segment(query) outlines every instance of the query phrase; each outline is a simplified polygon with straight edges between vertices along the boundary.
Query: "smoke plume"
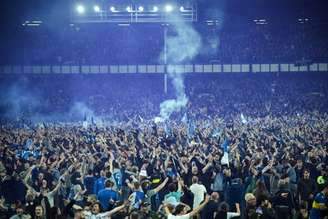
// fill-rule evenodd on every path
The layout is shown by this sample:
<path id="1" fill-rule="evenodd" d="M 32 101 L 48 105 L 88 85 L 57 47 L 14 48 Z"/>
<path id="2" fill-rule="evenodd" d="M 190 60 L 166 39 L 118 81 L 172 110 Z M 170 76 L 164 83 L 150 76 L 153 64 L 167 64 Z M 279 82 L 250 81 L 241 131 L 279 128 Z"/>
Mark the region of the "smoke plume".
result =
<path id="1" fill-rule="evenodd" d="M 202 41 L 200 36 L 196 30 L 191 26 L 191 24 L 184 21 L 182 17 L 177 14 L 172 13 L 169 18 L 169 20 L 175 21 L 170 23 L 170 31 L 174 31 L 172 35 L 168 35 L 166 41 L 166 55 L 168 64 L 183 64 L 191 61 L 198 54 L 201 47 Z M 165 121 L 169 119 L 169 118 L 173 112 L 178 112 L 186 106 L 188 102 L 188 98 L 185 92 L 185 88 L 184 84 L 183 75 L 172 67 L 167 67 L 168 76 L 172 82 L 176 95 L 176 99 L 170 99 L 165 101 L 160 104 L 160 117 L 155 117 L 155 122 Z M 165 49 L 162 53 L 161 58 L 165 57 Z"/>

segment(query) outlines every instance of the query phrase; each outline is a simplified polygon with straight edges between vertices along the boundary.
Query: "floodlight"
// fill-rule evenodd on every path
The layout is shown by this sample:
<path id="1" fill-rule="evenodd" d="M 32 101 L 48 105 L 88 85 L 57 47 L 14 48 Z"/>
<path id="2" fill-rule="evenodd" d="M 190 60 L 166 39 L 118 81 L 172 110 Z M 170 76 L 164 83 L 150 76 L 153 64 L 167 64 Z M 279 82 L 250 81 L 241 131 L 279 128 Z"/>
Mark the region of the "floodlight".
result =
<path id="1" fill-rule="evenodd" d="M 139 6 L 138 9 L 138 11 L 143 12 L 144 10 L 143 6 Z"/>
<path id="2" fill-rule="evenodd" d="M 156 6 L 154 6 L 152 11 L 155 12 L 159 11 L 158 10 L 158 7 Z"/>
<path id="3" fill-rule="evenodd" d="M 110 9 L 111 12 L 116 12 L 116 10 L 114 6 L 111 6 Z"/>
<path id="4" fill-rule="evenodd" d="M 165 11 L 168 12 L 174 11 L 173 10 L 173 6 L 171 5 L 166 5 L 165 7 Z"/>
<path id="5" fill-rule="evenodd" d="M 85 11 L 85 9 L 83 5 L 78 5 L 76 8 L 76 9 L 79 14 L 83 14 Z"/>
<path id="6" fill-rule="evenodd" d="M 97 5 L 94 6 L 94 11 L 96 12 L 100 12 L 100 7 Z"/>

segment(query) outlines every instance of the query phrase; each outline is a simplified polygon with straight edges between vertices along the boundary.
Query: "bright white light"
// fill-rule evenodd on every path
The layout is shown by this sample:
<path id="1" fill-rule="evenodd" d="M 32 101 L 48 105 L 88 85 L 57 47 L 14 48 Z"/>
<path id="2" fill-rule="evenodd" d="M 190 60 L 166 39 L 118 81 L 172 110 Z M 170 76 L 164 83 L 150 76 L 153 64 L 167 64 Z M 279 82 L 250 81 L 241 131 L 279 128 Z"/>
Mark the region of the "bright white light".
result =
<path id="1" fill-rule="evenodd" d="M 164 122 L 164 119 L 160 117 L 156 117 L 155 116 L 154 121 L 156 124 L 163 122 Z"/>
<path id="2" fill-rule="evenodd" d="M 111 12 L 116 12 L 116 10 L 114 6 L 111 6 L 110 9 Z"/>
<path id="3" fill-rule="evenodd" d="M 165 7 L 165 11 L 168 12 L 174 11 L 173 10 L 173 6 L 171 5 L 166 5 Z"/>
<path id="4" fill-rule="evenodd" d="M 144 8 L 141 6 L 139 6 L 138 9 L 141 13 L 142 12 L 144 11 Z"/>
<path id="5" fill-rule="evenodd" d="M 156 6 L 153 7 L 153 12 L 157 12 L 158 11 L 158 7 Z"/>
<path id="6" fill-rule="evenodd" d="M 130 6 L 129 5 L 126 9 L 127 12 L 131 12 L 132 10 Z"/>
<path id="7" fill-rule="evenodd" d="M 185 10 L 183 6 L 181 6 L 180 9 L 181 13 L 182 12 Z"/>
<path id="8" fill-rule="evenodd" d="M 85 11 L 85 9 L 83 5 L 78 5 L 76 8 L 77 12 L 80 14 L 84 13 Z"/>
<path id="9" fill-rule="evenodd" d="M 97 5 L 94 6 L 94 11 L 96 12 L 100 12 L 100 7 Z"/>

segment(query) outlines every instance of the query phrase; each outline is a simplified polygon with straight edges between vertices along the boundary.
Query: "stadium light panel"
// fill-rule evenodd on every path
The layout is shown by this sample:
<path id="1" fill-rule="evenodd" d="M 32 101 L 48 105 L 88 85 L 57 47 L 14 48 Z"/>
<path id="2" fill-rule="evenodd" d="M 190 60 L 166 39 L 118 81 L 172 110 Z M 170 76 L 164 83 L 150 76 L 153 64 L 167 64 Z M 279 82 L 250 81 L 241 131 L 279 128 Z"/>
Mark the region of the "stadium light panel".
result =
<path id="1" fill-rule="evenodd" d="M 126 11 L 128 12 L 132 12 L 131 6 L 127 6 Z"/>
<path id="2" fill-rule="evenodd" d="M 185 10 L 183 6 L 181 6 L 180 9 L 181 12 L 184 12 Z"/>
<path id="3" fill-rule="evenodd" d="M 143 6 L 139 6 L 138 9 L 138 11 L 143 12 L 144 10 Z"/>

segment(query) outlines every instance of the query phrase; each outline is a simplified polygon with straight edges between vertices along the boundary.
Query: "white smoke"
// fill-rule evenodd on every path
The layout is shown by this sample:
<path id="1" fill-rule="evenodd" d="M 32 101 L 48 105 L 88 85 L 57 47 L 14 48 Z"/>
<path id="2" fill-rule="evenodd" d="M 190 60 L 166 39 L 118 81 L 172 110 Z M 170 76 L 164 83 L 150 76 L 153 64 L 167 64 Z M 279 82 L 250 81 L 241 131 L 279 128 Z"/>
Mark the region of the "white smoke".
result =
<path id="1" fill-rule="evenodd" d="M 198 54 L 201 47 L 202 41 L 200 36 L 196 30 L 190 24 L 183 20 L 183 18 L 176 14 L 172 14 L 170 19 L 177 21 L 171 23 L 172 30 L 175 32 L 175 36 L 167 36 L 167 59 L 169 63 L 179 63 L 187 61 L 190 61 Z M 171 73 L 173 72 L 168 72 Z"/>
<path id="2" fill-rule="evenodd" d="M 168 119 L 173 112 L 177 112 L 179 111 L 187 105 L 188 101 L 188 99 L 185 93 L 185 90 L 183 78 L 181 74 L 182 73 L 170 73 L 169 76 L 172 80 L 172 83 L 174 87 L 176 95 L 176 99 L 170 99 L 165 101 L 160 104 L 160 118 L 164 121 Z"/>
<path id="3" fill-rule="evenodd" d="M 172 13 L 169 19 L 176 21 L 170 23 L 173 30 L 175 34 L 174 36 L 168 36 L 166 41 L 167 51 L 166 55 L 168 63 L 173 64 L 189 62 L 198 54 L 201 47 L 202 41 L 200 36 L 194 28 L 190 24 L 183 20 L 183 18 L 176 14 Z M 170 99 L 165 101 L 160 104 L 160 117 L 155 117 L 155 122 L 162 122 L 168 120 L 173 112 L 178 112 L 186 106 L 188 102 L 188 99 L 185 93 L 184 81 L 181 73 L 176 71 L 172 68 L 167 68 L 168 76 L 172 81 L 175 91 L 176 95 L 176 99 Z M 164 56 L 163 52 L 161 57 L 163 58 Z"/>
<path id="4" fill-rule="evenodd" d="M 72 118 L 79 121 L 83 121 L 83 124 L 86 124 L 86 126 L 89 124 L 95 124 L 99 125 L 104 122 L 102 120 L 102 119 L 98 117 L 92 109 L 88 107 L 85 103 L 81 102 L 75 102 L 71 108 L 70 110 L 70 114 Z"/>

